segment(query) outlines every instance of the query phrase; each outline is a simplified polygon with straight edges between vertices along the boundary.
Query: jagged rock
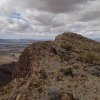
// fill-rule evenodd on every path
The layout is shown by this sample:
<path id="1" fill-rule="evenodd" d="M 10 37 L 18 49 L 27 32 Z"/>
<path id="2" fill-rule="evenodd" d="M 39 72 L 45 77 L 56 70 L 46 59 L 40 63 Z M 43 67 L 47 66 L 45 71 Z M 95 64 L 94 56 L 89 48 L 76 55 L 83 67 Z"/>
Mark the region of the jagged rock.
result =
<path id="1" fill-rule="evenodd" d="M 55 41 L 51 41 L 41 42 L 34 43 L 26 48 L 20 57 L 19 61 L 18 62 L 14 71 L 14 76 L 17 77 L 24 77 L 32 75 L 37 69 L 41 67 L 41 68 L 45 68 L 45 64 L 47 64 L 51 68 L 50 63 L 52 63 L 52 65 L 53 66 L 57 66 L 56 65 L 59 62 L 59 63 L 73 59 L 75 60 L 79 58 L 80 55 L 78 54 L 84 53 L 86 50 L 90 52 L 92 51 L 93 53 L 96 48 L 94 47 L 100 47 L 100 44 L 89 39 L 75 33 L 68 32 L 67 34 L 66 32 L 62 34 L 57 36 L 55 39 Z M 61 60 L 57 61 L 58 57 Z M 74 63 L 76 61 L 72 62 Z M 54 64 L 53 63 L 57 63 L 56 64 Z M 53 58 L 53 62 L 52 60 Z"/>
<path id="2" fill-rule="evenodd" d="M 0 88 L 0 98 L 4 98 L 1 100 L 13 100 L 21 98 L 21 100 L 72 100 L 95 100 L 95 96 L 98 100 L 100 99 L 100 78 L 90 73 L 92 67 L 92 73 L 94 69 L 94 66 L 100 67 L 100 43 L 98 43 L 94 41 L 84 37 L 78 34 L 69 32 L 67 34 L 66 32 L 57 36 L 55 39 L 55 41 L 51 41 L 37 42 L 30 45 L 24 50 L 19 59 L 13 71 L 13 76 L 16 80 L 16 82 L 14 82 L 14 80 L 4 88 Z M 60 88 L 66 89 L 67 92 L 65 92 L 60 93 Z M 99 68 L 97 69 L 95 68 L 98 73 L 96 71 L 96 74 L 100 73 Z M 13 86 L 15 88 L 12 88 L 8 89 L 9 85 Z M 70 95 L 69 96 L 68 92 L 72 94 Z M 74 98 L 79 98 L 77 99 Z"/>

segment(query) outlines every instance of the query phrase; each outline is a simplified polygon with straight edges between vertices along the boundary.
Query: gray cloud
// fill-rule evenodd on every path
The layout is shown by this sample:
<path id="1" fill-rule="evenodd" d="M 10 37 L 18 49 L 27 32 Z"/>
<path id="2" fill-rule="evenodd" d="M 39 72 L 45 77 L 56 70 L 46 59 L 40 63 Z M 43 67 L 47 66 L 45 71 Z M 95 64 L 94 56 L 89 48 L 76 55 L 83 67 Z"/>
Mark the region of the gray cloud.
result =
<path id="1" fill-rule="evenodd" d="M 98 19 L 100 18 L 100 11 L 96 11 L 89 13 L 89 12 L 84 14 L 80 19 L 82 21 L 89 21 L 93 20 Z"/>
<path id="2" fill-rule="evenodd" d="M 100 20 L 100 1 L 98 0 L 93 0 L 93 1 L 88 3 L 84 8 L 83 12 L 79 12 L 81 13 L 81 15 L 79 19 L 81 21 L 88 21 L 97 20 L 97 19 Z M 94 22 L 95 22 L 96 21 L 94 21 Z"/>
<path id="3" fill-rule="evenodd" d="M 54 15 L 49 13 L 41 13 L 38 15 L 33 16 L 34 19 L 41 23 L 41 25 L 45 26 L 49 26 L 51 23 L 54 17 Z"/>
<path id="4" fill-rule="evenodd" d="M 90 0 L 29 0 L 26 2 L 30 5 L 27 7 L 30 7 L 40 10 L 49 12 L 54 13 L 63 13 L 73 11 L 78 7 L 76 5 L 80 4 L 85 3 Z"/>
<path id="5" fill-rule="evenodd" d="M 0 5 L 0 37 L 2 33 L 3 34 L 7 36 L 14 34 L 19 36 L 19 35 L 24 37 L 31 36 L 38 38 L 54 38 L 56 35 L 65 31 L 70 31 L 79 33 L 86 36 L 90 36 L 94 34 L 95 35 L 99 35 L 100 30 L 99 22 L 100 24 L 100 17 L 99 19 L 100 11 L 100 1 L 98 0 L 9 0 L 9 2 L 6 2 L 2 5 Z"/>

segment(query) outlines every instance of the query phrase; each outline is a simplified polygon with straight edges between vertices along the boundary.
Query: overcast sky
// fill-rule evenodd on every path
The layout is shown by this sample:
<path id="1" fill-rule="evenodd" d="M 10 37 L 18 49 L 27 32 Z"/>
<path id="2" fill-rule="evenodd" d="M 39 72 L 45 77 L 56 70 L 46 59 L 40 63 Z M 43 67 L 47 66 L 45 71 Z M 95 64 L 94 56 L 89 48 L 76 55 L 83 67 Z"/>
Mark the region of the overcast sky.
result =
<path id="1" fill-rule="evenodd" d="M 22 38 L 41 39 L 54 39 L 54 37 L 58 34 L 60 34 L 66 31 L 75 32 L 83 35 L 89 37 L 100 37 L 100 0 L 0 0 L 0 38 L 14 38 L 18 39 Z"/>

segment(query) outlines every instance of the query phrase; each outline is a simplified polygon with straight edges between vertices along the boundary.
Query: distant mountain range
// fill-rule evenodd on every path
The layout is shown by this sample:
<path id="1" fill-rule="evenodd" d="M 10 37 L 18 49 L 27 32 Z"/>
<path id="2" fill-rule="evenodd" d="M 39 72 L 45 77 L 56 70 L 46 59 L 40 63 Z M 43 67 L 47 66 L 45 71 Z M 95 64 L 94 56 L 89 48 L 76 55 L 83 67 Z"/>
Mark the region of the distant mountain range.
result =
<path id="1" fill-rule="evenodd" d="M 38 40 L 26 39 L 0 39 L 0 43 L 29 43 L 36 42 Z"/>
<path id="2" fill-rule="evenodd" d="M 39 40 L 27 39 L 0 39 L 0 43 L 31 43 L 39 41 L 47 41 L 45 40 Z M 100 42 L 100 38 L 92 38 L 92 40 L 94 40 L 98 42 Z"/>

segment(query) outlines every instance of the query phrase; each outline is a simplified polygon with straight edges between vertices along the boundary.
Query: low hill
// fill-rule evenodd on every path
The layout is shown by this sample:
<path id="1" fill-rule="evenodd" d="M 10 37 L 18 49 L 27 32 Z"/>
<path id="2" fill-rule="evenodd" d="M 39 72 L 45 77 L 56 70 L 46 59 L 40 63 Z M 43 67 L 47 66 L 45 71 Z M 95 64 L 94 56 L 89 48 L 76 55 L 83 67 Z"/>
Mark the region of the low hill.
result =
<path id="1" fill-rule="evenodd" d="M 69 32 L 66 32 L 57 36 L 55 39 L 55 41 L 51 41 L 37 42 L 30 45 L 24 50 L 19 59 L 13 72 L 13 78 L 15 78 L 16 79 L 9 83 L 10 84 L 4 87 L 6 88 L 1 89 L 3 94 L 4 95 L 0 95 L 0 97 L 4 100 L 99 100 L 100 98 L 100 43 L 94 41 L 78 34 Z"/>

